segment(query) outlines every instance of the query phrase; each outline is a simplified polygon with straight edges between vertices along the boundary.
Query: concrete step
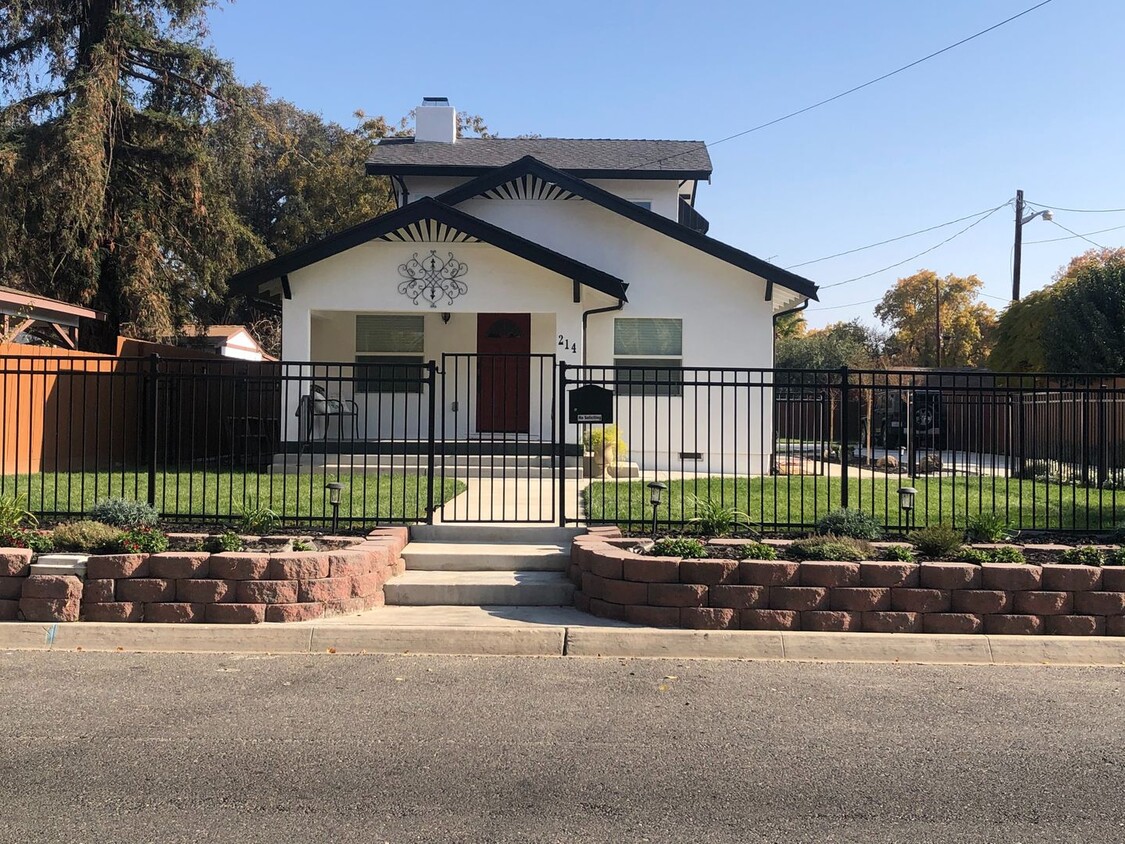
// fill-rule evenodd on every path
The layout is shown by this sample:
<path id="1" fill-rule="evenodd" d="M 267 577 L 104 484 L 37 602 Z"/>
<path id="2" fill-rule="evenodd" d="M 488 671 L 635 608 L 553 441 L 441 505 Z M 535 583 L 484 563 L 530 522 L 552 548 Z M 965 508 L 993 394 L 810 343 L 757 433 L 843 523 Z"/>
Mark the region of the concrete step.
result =
<path id="1" fill-rule="evenodd" d="M 570 554 L 568 545 L 556 544 L 476 544 L 429 542 L 412 542 L 401 552 L 408 571 L 565 571 Z"/>
<path id="2" fill-rule="evenodd" d="M 555 545 L 568 547 L 574 537 L 586 533 L 585 528 L 497 523 L 469 524 L 446 524 L 416 525 L 410 528 L 411 543 L 476 544 Z"/>
<path id="3" fill-rule="evenodd" d="M 409 571 L 389 581 L 385 587 L 387 605 L 431 606 L 436 605 L 483 606 L 565 606 L 571 604 L 574 586 L 562 573 L 535 571 L 487 571 L 481 572 Z"/>

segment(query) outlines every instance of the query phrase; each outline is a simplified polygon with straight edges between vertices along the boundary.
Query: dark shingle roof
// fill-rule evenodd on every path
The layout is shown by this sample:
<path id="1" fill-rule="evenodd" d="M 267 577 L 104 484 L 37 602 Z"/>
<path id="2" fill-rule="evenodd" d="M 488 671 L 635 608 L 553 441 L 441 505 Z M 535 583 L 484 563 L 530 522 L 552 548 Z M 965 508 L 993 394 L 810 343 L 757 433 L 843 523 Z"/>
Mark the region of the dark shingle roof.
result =
<path id="1" fill-rule="evenodd" d="M 620 178 L 651 179 L 655 178 L 710 179 L 712 167 L 706 144 L 701 141 L 530 138 L 526 139 L 460 139 L 455 143 L 415 142 L 412 137 L 382 140 L 367 161 L 367 175 L 452 175 L 475 176 L 506 165 L 526 156 L 532 156 L 554 168 L 570 173 L 580 178 Z"/>

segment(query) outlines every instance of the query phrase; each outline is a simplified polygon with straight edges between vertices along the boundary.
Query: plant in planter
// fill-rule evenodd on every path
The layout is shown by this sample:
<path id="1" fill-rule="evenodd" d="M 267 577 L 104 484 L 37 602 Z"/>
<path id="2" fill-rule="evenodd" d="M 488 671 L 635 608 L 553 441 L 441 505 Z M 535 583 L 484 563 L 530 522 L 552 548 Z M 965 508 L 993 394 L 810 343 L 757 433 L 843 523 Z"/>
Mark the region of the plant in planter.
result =
<path id="1" fill-rule="evenodd" d="M 892 545 L 883 549 L 881 556 L 883 560 L 894 562 L 909 562 L 911 563 L 916 561 L 916 555 L 914 551 L 910 546 L 902 545 Z"/>
<path id="2" fill-rule="evenodd" d="M 239 517 L 239 529 L 246 534 L 259 535 L 268 534 L 276 528 L 280 522 L 280 516 L 267 506 L 257 504 L 253 496 L 249 496 L 245 502 L 235 505 L 236 513 Z"/>
<path id="3" fill-rule="evenodd" d="M 953 528 L 945 525 L 933 525 L 913 531 L 908 538 L 921 556 L 941 559 L 954 555 L 960 550 L 964 543 L 962 534 Z"/>
<path id="4" fill-rule="evenodd" d="M 91 520 L 82 520 L 56 526 L 50 535 L 56 550 L 88 554 L 118 553 L 124 532 L 119 528 Z"/>
<path id="5" fill-rule="evenodd" d="M 590 474 L 594 477 L 602 477 L 605 473 L 607 466 L 615 465 L 619 457 L 625 457 L 628 453 L 628 444 L 620 437 L 617 427 L 612 424 L 602 426 L 592 426 L 585 431 L 582 438 L 583 449 L 587 453 L 590 466 Z"/>
<path id="6" fill-rule="evenodd" d="M 828 513 L 817 522 L 816 533 L 823 535 L 827 534 L 864 540 L 877 540 L 882 536 L 883 530 L 878 521 L 872 516 L 855 509 L 845 508 L 837 508 Z"/>
<path id="7" fill-rule="evenodd" d="M 829 561 L 856 562 L 873 559 L 875 555 L 873 547 L 867 541 L 853 538 L 827 534 L 800 539 L 790 543 L 789 554 L 793 559 L 800 561 Z"/>
<path id="8" fill-rule="evenodd" d="M 1105 559 L 1101 550 L 1092 546 L 1082 546 L 1068 549 L 1059 555 L 1059 561 L 1064 564 L 1093 566 L 1099 567 L 1104 564 Z"/>
<path id="9" fill-rule="evenodd" d="M 737 553 L 738 560 L 764 560 L 768 561 L 777 559 L 777 552 L 773 546 L 760 542 L 754 542 L 739 546 Z"/>
<path id="10" fill-rule="evenodd" d="M 697 539 L 685 537 L 665 537 L 654 542 L 649 551 L 649 556 L 678 557 L 688 559 L 696 559 L 705 557 L 707 553 L 705 544 Z"/>
<path id="11" fill-rule="evenodd" d="M 990 554 L 986 551 L 967 547 L 961 549 L 957 554 L 956 561 L 978 565 L 992 561 Z"/>
<path id="12" fill-rule="evenodd" d="M 139 525 L 125 530 L 120 539 L 120 548 L 123 553 L 159 553 L 168 550 L 169 544 L 167 536 L 159 530 L 150 526 Z"/>
<path id="13" fill-rule="evenodd" d="M 291 546 L 294 552 L 307 552 L 316 550 L 312 542 L 300 539 L 294 539 Z"/>
<path id="14" fill-rule="evenodd" d="M 90 519 L 105 524 L 122 528 L 131 528 L 141 526 L 152 527 L 156 525 L 159 519 L 158 511 L 146 502 L 139 501 L 117 497 L 110 497 L 96 502 L 89 512 Z"/>
<path id="15" fill-rule="evenodd" d="M 1106 566 L 1125 566 L 1125 548 L 1116 548 L 1105 552 L 1102 565 Z"/>
<path id="16" fill-rule="evenodd" d="M 686 502 L 695 516 L 687 521 L 696 526 L 701 534 L 710 537 L 725 537 L 738 528 L 750 528 L 750 519 L 747 514 L 733 507 L 711 499 L 701 499 L 693 495 L 689 495 Z"/>
<path id="17" fill-rule="evenodd" d="M 968 521 L 966 528 L 966 536 L 970 542 L 987 543 L 998 543 L 1010 540 L 1013 535 L 1010 524 L 1006 516 L 1000 513 L 992 512 L 982 512 L 971 517 Z"/>
<path id="18" fill-rule="evenodd" d="M 988 553 L 990 562 L 997 563 L 1009 563 L 1022 564 L 1026 563 L 1026 559 L 1022 550 L 1018 548 L 1009 546 L 991 549 Z"/>
<path id="19" fill-rule="evenodd" d="M 26 497 L 6 494 L 0 497 L 0 546 L 28 548 L 33 540 L 32 535 L 36 533 L 35 529 L 38 525 L 38 519 L 26 508 Z"/>
<path id="20" fill-rule="evenodd" d="M 220 535 L 208 537 L 203 544 L 203 549 L 211 553 L 232 552 L 239 552 L 245 550 L 245 543 L 241 536 L 232 531 L 227 531 Z"/>

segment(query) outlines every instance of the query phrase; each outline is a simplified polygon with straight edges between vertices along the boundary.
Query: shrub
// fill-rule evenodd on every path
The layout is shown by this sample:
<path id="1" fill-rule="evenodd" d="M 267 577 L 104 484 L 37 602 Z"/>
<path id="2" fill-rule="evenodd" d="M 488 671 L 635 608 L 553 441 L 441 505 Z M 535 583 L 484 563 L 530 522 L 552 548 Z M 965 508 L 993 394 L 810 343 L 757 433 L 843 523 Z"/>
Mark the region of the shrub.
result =
<path id="1" fill-rule="evenodd" d="M 790 555 L 799 560 L 836 561 L 846 561 L 857 562 L 874 558 L 873 548 L 867 541 L 850 537 L 838 537 L 831 534 L 800 539 L 792 542 L 789 547 Z"/>
<path id="2" fill-rule="evenodd" d="M 706 548 L 703 542 L 697 539 L 684 537 L 668 537 L 655 541 L 649 553 L 653 556 L 678 557 L 690 559 L 706 557 Z"/>
<path id="3" fill-rule="evenodd" d="M 204 544 L 204 550 L 212 553 L 229 552 L 237 552 L 245 550 L 245 543 L 241 536 L 232 531 L 227 531 L 220 535 L 208 537 Z"/>
<path id="4" fill-rule="evenodd" d="M 970 563 L 978 565 L 992 561 L 990 554 L 984 550 L 965 547 L 961 549 L 958 553 L 956 558 L 959 562 Z"/>
<path id="5" fill-rule="evenodd" d="M 944 525 L 935 525 L 919 529 L 910 534 L 908 538 L 920 554 L 927 557 L 940 558 L 950 556 L 959 551 L 963 544 L 962 534 L 951 527 Z"/>
<path id="6" fill-rule="evenodd" d="M 617 456 L 622 457 L 628 454 L 628 445 L 621 437 L 616 425 L 592 426 L 583 434 L 582 443 L 585 451 L 599 454 L 604 452 L 606 445 L 614 445 Z"/>
<path id="7" fill-rule="evenodd" d="M 1059 561 L 1063 563 L 1075 565 L 1102 566 L 1104 562 L 1103 554 L 1100 549 L 1092 546 L 1082 546 L 1068 549 L 1060 554 Z"/>
<path id="8" fill-rule="evenodd" d="M 19 495 L 5 494 L 0 496 L 0 532 L 13 532 L 22 529 L 38 527 L 38 519 L 26 508 L 27 501 L 25 496 Z"/>
<path id="9" fill-rule="evenodd" d="M 301 552 L 314 551 L 315 547 L 311 542 L 299 539 L 295 539 L 292 543 L 292 550 L 296 552 Z"/>
<path id="10" fill-rule="evenodd" d="M 882 558 L 887 561 L 910 562 L 914 562 L 916 558 L 915 552 L 910 546 L 902 545 L 893 545 L 883 549 Z"/>
<path id="11" fill-rule="evenodd" d="M 236 512 L 239 517 L 239 529 L 245 533 L 257 535 L 264 535 L 270 533 L 276 528 L 280 521 L 279 515 L 267 506 L 257 504 L 253 497 L 248 497 L 245 503 L 236 505 Z"/>
<path id="12" fill-rule="evenodd" d="M 123 553 L 158 553 L 168 550 L 169 543 L 166 535 L 157 529 L 150 526 L 138 525 L 125 530 L 120 540 L 120 548 Z"/>
<path id="13" fill-rule="evenodd" d="M 1106 566 L 1125 566 L 1125 548 L 1116 548 L 1105 553 L 1102 564 Z"/>
<path id="14" fill-rule="evenodd" d="M 966 528 L 966 536 L 970 542 L 997 543 L 1005 541 L 1011 538 L 1011 532 L 1010 525 L 1006 516 L 995 512 L 982 512 L 970 518 Z"/>
<path id="15" fill-rule="evenodd" d="M 839 508 L 829 512 L 817 522 L 816 532 L 823 535 L 830 534 L 837 536 L 866 540 L 878 540 L 882 535 L 883 531 L 881 526 L 874 517 L 861 511 L 847 508 Z"/>
<path id="16" fill-rule="evenodd" d="M 689 494 L 687 498 L 687 503 L 696 515 L 687 521 L 697 526 L 702 535 L 713 537 L 721 537 L 729 535 L 736 527 L 749 527 L 750 521 L 749 516 L 743 512 L 719 502 L 709 499 L 701 499 Z"/>
<path id="17" fill-rule="evenodd" d="M 159 519 L 159 515 L 155 508 L 145 502 L 127 499 L 120 497 L 110 497 L 96 502 L 89 512 L 90 518 L 101 523 L 123 528 L 129 528 L 141 526 L 155 526 Z"/>
<path id="18" fill-rule="evenodd" d="M 19 528 L 0 530 L 0 547 L 19 548 L 28 548 L 37 553 L 48 553 L 55 550 L 54 544 L 49 534 L 45 534 L 37 530 L 20 527 Z"/>
<path id="19" fill-rule="evenodd" d="M 761 542 L 755 542 L 739 546 L 737 553 L 738 559 L 743 560 L 775 560 L 777 557 L 776 549 L 772 546 Z"/>
<path id="20" fill-rule="evenodd" d="M 989 551 L 990 562 L 999 563 L 1015 563 L 1022 564 L 1027 561 L 1021 549 L 1009 546 L 999 547 Z"/>
<path id="21" fill-rule="evenodd" d="M 60 525 L 51 532 L 51 538 L 57 550 L 84 553 L 118 553 L 123 532 L 119 528 L 91 520 L 81 520 Z"/>

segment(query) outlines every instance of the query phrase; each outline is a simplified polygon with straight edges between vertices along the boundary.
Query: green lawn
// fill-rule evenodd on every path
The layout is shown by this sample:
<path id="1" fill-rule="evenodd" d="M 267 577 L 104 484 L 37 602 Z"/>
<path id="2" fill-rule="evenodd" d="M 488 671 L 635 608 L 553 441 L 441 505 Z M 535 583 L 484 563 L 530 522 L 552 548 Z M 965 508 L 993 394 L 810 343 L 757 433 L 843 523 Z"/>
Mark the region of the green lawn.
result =
<path id="1" fill-rule="evenodd" d="M 324 485 L 337 479 L 345 485 L 341 495 L 340 520 L 355 518 L 364 524 L 425 520 L 426 514 L 427 476 L 412 474 L 379 475 L 359 473 L 337 477 L 322 473 L 259 474 L 254 472 L 225 471 L 221 472 L 173 472 L 156 476 L 156 507 L 167 520 L 227 523 L 235 521 L 238 506 L 251 501 L 274 510 L 289 524 L 321 522 L 332 517 Z M 120 471 L 93 473 L 69 473 L 10 476 L 0 477 L 0 493 L 26 495 L 28 509 L 37 514 L 82 514 L 97 500 L 114 495 L 145 501 L 148 490 L 147 472 Z M 464 490 L 464 484 L 452 479 L 434 479 L 434 503 L 438 506 Z"/>
<path id="2" fill-rule="evenodd" d="M 897 491 L 900 486 L 917 487 L 915 524 L 964 524 L 968 517 L 982 511 L 1006 512 L 1010 524 L 1029 530 L 1106 530 L 1125 522 L 1125 490 L 1112 491 L 987 476 L 950 478 L 878 478 L 850 479 L 849 506 L 872 514 L 893 528 L 902 524 Z M 828 511 L 841 505 L 841 477 L 772 476 L 736 479 L 694 479 L 670 481 L 657 517 L 660 523 L 678 525 L 694 516 L 689 496 L 718 501 L 747 513 L 752 523 L 764 525 L 767 530 L 811 526 Z M 593 482 L 584 493 L 585 511 L 590 522 L 617 523 L 635 530 L 651 524 L 652 510 L 644 481 L 623 482 Z"/>

